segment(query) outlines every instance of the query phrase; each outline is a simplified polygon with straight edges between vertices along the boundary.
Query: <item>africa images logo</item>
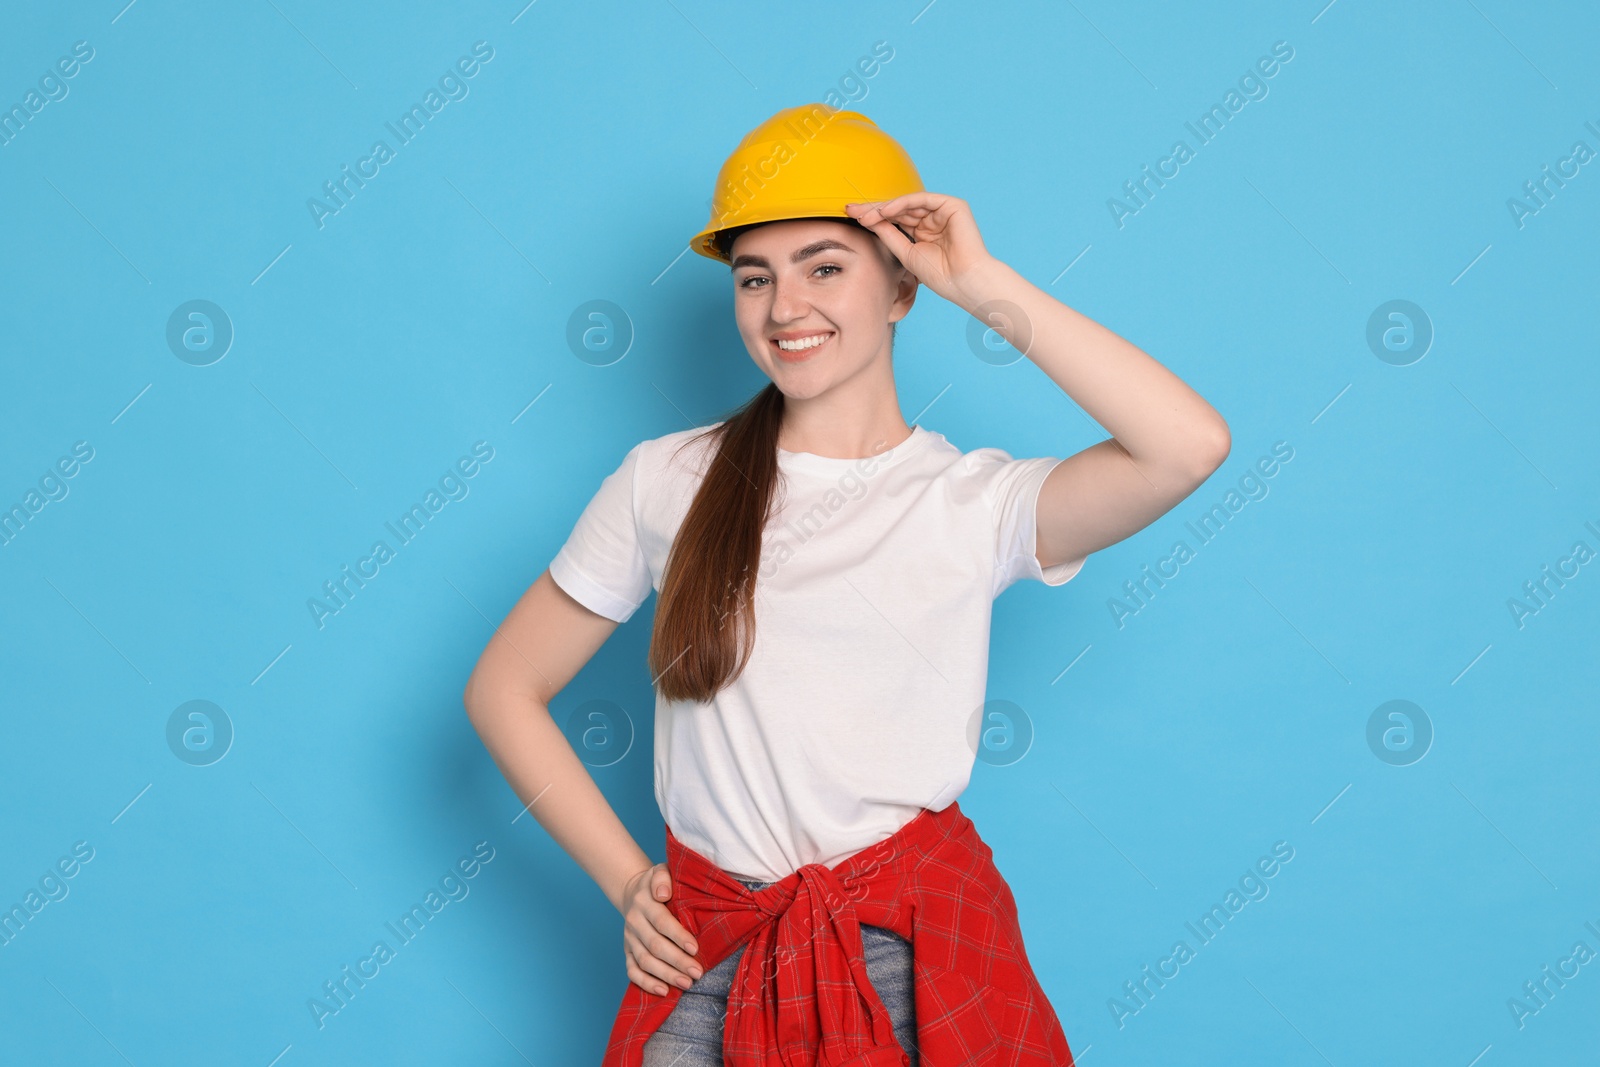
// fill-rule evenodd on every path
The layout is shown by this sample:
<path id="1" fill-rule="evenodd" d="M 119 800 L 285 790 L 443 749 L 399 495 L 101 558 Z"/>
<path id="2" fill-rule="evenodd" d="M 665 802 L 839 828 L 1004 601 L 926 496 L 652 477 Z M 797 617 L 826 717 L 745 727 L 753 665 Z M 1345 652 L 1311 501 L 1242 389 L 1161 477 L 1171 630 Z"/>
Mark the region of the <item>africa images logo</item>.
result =
<path id="1" fill-rule="evenodd" d="M 493 47 L 481 40 L 473 45 L 472 56 L 462 56 L 437 79 L 437 88 L 430 86 L 423 95 L 421 103 L 415 103 L 394 122 L 386 122 L 385 126 L 395 139 L 396 147 L 407 145 L 423 131 L 430 119 L 442 112 L 449 102 L 464 100 L 470 92 L 469 82 L 495 55 Z M 308 197 L 307 207 L 318 229 L 324 229 L 328 217 L 339 214 L 368 182 L 378 176 L 382 167 L 398 157 L 396 151 L 382 138 L 373 143 L 368 154 L 357 160 L 354 170 L 347 164 L 342 164 L 340 177 L 323 183 L 323 198 Z"/>
<path id="2" fill-rule="evenodd" d="M 353 570 L 350 564 L 342 564 L 338 576 L 323 583 L 322 594 L 306 598 L 306 607 L 318 630 L 324 629 L 327 619 L 342 612 L 365 586 L 382 573 L 382 568 L 397 558 L 398 549 L 410 545 L 429 523 L 450 502 L 464 500 L 471 491 L 470 483 L 495 456 L 494 447 L 485 440 L 474 442 L 471 456 L 461 456 L 437 481 L 437 488 L 429 487 L 420 500 L 392 521 L 386 521 L 383 525 L 396 543 L 392 547 L 385 538 L 374 541 L 368 554 L 357 559 Z"/>
<path id="3" fill-rule="evenodd" d="M 306 999 L 309 1013 L 318 1030 L 325 1029 L 328 1019 L 342 1012 L 361 991 L 398 957 L 399 950 L 411 944 L 449 904 L 464 901 L 471 891 L 470 883 L 497 854 L 490 841 L 483 840 L 474 845 L 471 853 L 462 856 L 429 888 L 421 899 L 395 920 L 384 922 L 385 935 L 376 939 L 367 955 L 357 959 L 354 965 L 344 964 L 335 978 L 324 981 L 321 992 Z"/>

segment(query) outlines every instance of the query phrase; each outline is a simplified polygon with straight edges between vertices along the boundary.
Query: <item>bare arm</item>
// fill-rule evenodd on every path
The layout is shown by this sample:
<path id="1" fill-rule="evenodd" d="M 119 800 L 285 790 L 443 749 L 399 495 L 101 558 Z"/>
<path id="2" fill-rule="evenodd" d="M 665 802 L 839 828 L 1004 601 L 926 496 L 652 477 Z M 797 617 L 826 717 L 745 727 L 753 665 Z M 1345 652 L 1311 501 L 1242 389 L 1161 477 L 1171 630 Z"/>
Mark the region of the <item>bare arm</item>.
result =
<path id="1" fill-rule="evenodd" d="M 549 703 L 597 651 L 619 624 L 585 608 L 558 586 L 545 571 L 538 577 L 497 629 L 469 679 L 464 696 L 466 712 L 502 773 L 530 813 L 562 848 L 590 875 L 615 907 L 622 911 L 624 883 L 653 864 L 614 812 L 549 711 Z"/>
<path id="2" fill-rule="evenodd" d="M 1041 291 L 1004 263 L 990 258 L 964 278 L 970 312 L 1004 309 L 987 321 L 1010 342 L 1024 346 L 1028 357 L 1114 436 L 1074 453 L 1052 469 L 1041 487 L 1037 509 L 1037 554 L 1042 567 L 1077 559 L 1118 542 L 1147 526 L 1191 494 L 1225 459 L 1231 444 L 1229 430 L 1221 415 L 1176 375 L 1126 339 Z"/>
<path id="3" fill-rule="evenodd" d="M 667 980 L 685 989 L 702 974 L 695 940 L 666 906 L 673 886 L 665 864 L 654 864 L 628 833 L 549 712 L 549 704 L 614 631 L 619 624 L 588 609 L 559 587 L 546 571 L 540 574 L 495 632 L 468 681 L 464 696 L 465 710 L 492 757 L 528 811 L 597 884 L 624 918 L 624 956 L 628 978 L 651 993 L 665 995 Z"/>
<path id="4" fill-rule="evenodd" d="M 1042 567 L 1072 561 L 1122 540 L 1153 522 L 1189 495 L 1225 460 L 1232 443 L 1227 424 L 1216 410 L 1171 371 L 1124 338 L 1044 292 L 986 250 L 969 206 L 960 198 L 920 191 L 886 201 L 849 205 L 850 214 L 875 232 L 920 282 L 986 323 L 1035 363 L 1061 389 L 1113 435 L 1057 463 L 1041 486 L 1037 511 L 1037 556 Z"/>

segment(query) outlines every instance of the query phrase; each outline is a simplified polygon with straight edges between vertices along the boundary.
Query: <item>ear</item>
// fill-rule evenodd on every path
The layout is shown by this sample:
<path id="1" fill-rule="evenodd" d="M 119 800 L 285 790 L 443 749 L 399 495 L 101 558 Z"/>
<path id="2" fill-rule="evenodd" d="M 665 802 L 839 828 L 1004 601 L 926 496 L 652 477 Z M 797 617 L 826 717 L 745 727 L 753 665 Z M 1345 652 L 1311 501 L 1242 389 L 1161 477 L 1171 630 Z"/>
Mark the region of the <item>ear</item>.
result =
<path id="1" fill-rule="evenodd" d="M 919 279 L 910 271 L 902 267 L 899 271 L 896 296 L 890 310 L 889 321 L 893 323 L 900 321 L 908 314 L 914 304 L 920 285 Z"/>

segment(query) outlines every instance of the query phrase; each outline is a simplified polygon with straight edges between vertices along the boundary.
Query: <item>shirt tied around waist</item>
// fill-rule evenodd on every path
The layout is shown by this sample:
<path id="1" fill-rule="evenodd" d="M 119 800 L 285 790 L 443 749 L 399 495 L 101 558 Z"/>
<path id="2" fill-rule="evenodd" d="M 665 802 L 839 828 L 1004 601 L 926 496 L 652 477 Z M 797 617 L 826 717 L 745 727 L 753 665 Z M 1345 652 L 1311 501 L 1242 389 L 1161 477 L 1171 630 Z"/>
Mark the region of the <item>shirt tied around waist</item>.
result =
<path id="1" fill-rule="evenodd" d="M 1073 1061 L 1062 1028 L 1025 955 L 1013 897 L 971 821 L 952 803 L 937 812 L 926 808 L 893 834 L 830 868 L 811 863 L 754 892 L 666 830 L 667 864 L 674 891 L 666 906 L 696 939 L 700 964 L 708 970 L 745 944 L 729 995 L 724 1030 L 724 1059 L 732 1067 L 902 1067 L 909 1060 L 895 1039 L 891 1018 L 867 975 L 860 930 L 862 922 L 892 930 L 912 943 L 919 1054 L 922 1067 L 971 1067 L 977 1063 L 1018 1067 L 1070 1067 Z M 641 1067 L 644 1043 L 673 1011 L 681 988 L 657 997 L 630 981 L 608 1041 L 602 1067 Z"/>

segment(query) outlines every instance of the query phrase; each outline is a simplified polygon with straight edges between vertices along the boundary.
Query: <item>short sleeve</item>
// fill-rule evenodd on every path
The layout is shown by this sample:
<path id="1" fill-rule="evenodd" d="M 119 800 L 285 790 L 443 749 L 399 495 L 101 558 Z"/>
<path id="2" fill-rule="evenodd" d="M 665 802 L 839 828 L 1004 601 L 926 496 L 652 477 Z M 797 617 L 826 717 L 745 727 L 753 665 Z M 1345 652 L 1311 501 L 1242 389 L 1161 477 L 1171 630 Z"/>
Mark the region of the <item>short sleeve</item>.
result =
<path id="1" fill-rule="evenodd" d="M 1086 560 L 1087 556 L 1042 568 L 1037 557 L 1037 501 L 1045 479 L 1061 459 L 1053 457 L 1014 459 L 1001 449 L 982 449 L 986 476 L 985 495 L 991 506 L 995 534 L 994 597 L 1016 582 L 1027 577 L 1051 586 L 1062 585 L 1077 575 Z"/>
<path id="2" fill-rule="evenodd" d="M 651 577 L 638 534 L 635 477 L 643 442 L 629 451 L 616 471 L 606 476 L 578 519 L 569 536 L 549 565 L 550 576 L 563 590 L 590 610 L 619 623 L 627 620 L 647 598 L 652 588 Z"/>

